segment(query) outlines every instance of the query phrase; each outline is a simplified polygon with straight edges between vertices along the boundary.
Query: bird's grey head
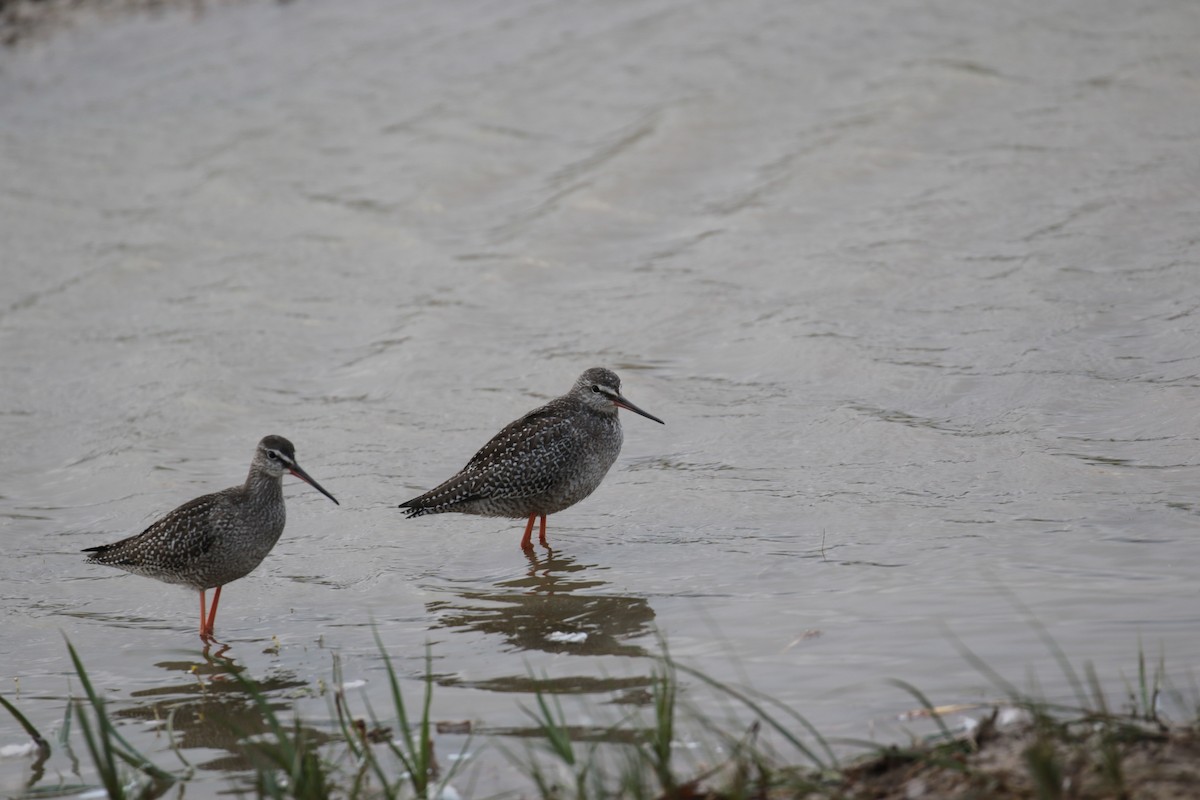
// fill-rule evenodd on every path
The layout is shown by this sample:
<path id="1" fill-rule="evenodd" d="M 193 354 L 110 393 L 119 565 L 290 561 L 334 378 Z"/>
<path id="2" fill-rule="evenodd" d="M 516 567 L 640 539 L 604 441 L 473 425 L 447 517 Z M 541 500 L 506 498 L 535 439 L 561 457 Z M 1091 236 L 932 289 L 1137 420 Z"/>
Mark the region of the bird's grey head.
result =
<path id="1" fill-rule="evenodd" d="M 255 465 L 263 471 L 275 477 L 280 477 L 284 474 L 296 468 L 295 450 L 293 444 L 285 438 L 277 435 L 270 435 L 265 437 L 259 442 L 255 456 Z"/>
<path id="2" fill-rule="evenodd" d="M 642 410 L 622 396 L 620 392 L 620 379 L 612 370 L 597 367 L 586 370 L 575 383 L 571 393 L 577 397 L 588 406 L 601 413 L 616 415 L 618 408 L 623 408 L 663 424 L 662 420 Z"/>
<path id="3" fill-rule="evenodd" d="M 615 398 L 620 396 L 620 379 L 614 372 L 605 368 L 596 367 L 587 370 L 577 379 L 571 393 L 587 405 L 602 413 L 614 414 L 618 411 L 615 402 Z"/>
<path id="4" fill-rule="evenodd" d="M 256 469 L 272 477 L 281 478 L 284 473 L 289 473 L 312 486 L 336 504 L 340 504 L 335 497 L 326 490 L 301 467 L 296 461 L 294 445 L 284 437 L 274 435 L 263 437 L 258 446 L 251 472 L 252 479 Z"/>

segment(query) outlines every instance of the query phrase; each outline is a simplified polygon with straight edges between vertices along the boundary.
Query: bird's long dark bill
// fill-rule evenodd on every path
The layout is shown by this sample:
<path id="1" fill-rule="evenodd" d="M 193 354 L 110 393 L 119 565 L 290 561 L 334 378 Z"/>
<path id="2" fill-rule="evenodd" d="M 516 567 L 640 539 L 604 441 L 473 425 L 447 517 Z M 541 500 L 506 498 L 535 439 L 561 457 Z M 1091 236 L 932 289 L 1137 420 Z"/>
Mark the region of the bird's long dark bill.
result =
<path id="1" fill-rule="evenodd" d="M 336 498 L 326 490 L 314 479 L 310 476 L 297 464 L 293 464 L 288 470 L 295 476 L 306 482 L 323 494 L 336 504 L 340 505 Z"/>
<path id="2" fill-rule="evenodd" d="M 664 425 L 666 423 L 657 417 L 641 409 L 620 395 L 618 395 L 612 400 L 619 408 L 623 408 Z"/>

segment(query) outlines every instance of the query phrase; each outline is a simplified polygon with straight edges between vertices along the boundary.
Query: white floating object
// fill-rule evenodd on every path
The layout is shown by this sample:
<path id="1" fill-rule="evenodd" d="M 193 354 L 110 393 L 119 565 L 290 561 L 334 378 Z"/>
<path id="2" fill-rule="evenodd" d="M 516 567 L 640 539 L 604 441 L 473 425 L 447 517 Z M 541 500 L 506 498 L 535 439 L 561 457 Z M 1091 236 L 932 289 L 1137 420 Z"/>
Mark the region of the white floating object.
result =
<path id="1" fill-rule="evenodd" d="M 22 758 L 39 752 L 36 743 L 30 742 L 25 744 L 13 744 L 0 747 L 0 758 Z"/>
<path id="2" fill-rule="evenodd" d="M 366 685 L 367 681 L 362 679 L 344 682 L 341 686 L 343 690 L 355 689 L 360 688 Z"/>
<path id="3" fill-rule="evenodd" d="M 1024 709 L 1009 707 L 1002 708 L 997 716 L 997 726 L 1002 727 L 1028 723 L 1033 721 L 1032 715 Z"/>
<path id="4" fill-rule="evenodd" d="M 585 642 L 588 637 L 587 632 L 553 632 L 547 635 L 546 639 L 551 642 L 562 643 L 570 643 L 575 644 Z"/>

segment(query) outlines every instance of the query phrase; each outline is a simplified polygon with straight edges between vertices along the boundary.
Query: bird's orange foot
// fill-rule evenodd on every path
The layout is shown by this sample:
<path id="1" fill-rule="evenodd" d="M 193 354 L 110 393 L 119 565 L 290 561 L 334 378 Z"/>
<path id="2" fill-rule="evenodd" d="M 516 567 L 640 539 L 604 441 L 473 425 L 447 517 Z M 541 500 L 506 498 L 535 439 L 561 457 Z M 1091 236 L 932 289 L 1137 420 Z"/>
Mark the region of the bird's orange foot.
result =
<path id="1" fill-rule="evenodd" d="M 534 523 L 537 516 L 536 514 L 531 514 L 528 519 L 526 527 L 520 545 L 523 550 L 530 550 L 533 546 L 531 540 L 531 536 Z M 544 535 L 544 528 L 543 530 L 543 537 Z"/>

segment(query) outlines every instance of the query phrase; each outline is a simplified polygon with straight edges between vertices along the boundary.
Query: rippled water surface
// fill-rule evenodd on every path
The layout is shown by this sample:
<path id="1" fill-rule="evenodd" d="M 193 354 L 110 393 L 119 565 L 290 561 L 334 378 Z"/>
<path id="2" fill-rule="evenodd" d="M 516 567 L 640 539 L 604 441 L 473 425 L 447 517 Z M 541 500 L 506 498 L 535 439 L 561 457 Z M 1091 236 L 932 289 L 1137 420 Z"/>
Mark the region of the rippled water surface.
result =
<path id="1" fill-rule="evenodd" d="M 171 761 L 160 720 L 173 708 L 182 751 L 200 769 L 186 796 L 207 798 L 245 784 L 247 766 L 234 735 L 210 720 L 232 714 L 248 733 L 262 725 L 245 696 L 199 653 L 193 593 L 84 562 L 79 550 L 134 533 L 184 500 L 241 481 L 258 438 L 276 432 L 295 441 L 301 464 L 342 502 L 341 508 L 290 478 L 288 530 L 260 569 L 226 588 L 216 628 L 234 662 L 265 684 L 272 702 L 329 731 L 332 661 L 381 712 L 389 700 L 373 625 L 415 697 L 430 647 L 437 720 L 471 720 L 478 731 L 459 790 L 472 798 L 529 785 L 489 738 L 519 743 L 536 678 L 559 694 L 574 725 L 599 725 L 640 697 L 663 636 L 681 662 L 791 704 L 826 735 L 868 737 L 914 701 L 886 680 L 911 680 L 939 703 L 990 697 L 997 691 L 954 649 L 953 636 L 1017 683 L 1032 669 L 1052 695 L 1064 682 L 1019 604 L 1026 606 L 1073 659 L 1091 662 L 1114 689 L 1135 669 L 1139 642 L 1184 682 L 1200 663 L 1197 488 L 1200 165 L 1200 10 L 1168 0 L 1035 2 L 468 2 L 360 0 L 344 3 L 245 3 L 90 20 L 0 53 L 0 538 L 0 692 L 53 733 L 77 687 L 62 638 L 71 639 L 136 746 Z M 617 369 L 628 397 L 668 424 L 625 415 L 626 448 L 600 490 L 550 521 L 551 552 L 521 553 L 521 522 L 450 515 L 406 520 L 396 505 L 452 474 L 502 425 L 556 394 L 593 364 Z M 15 791 L 31 779 L 28 758 L 0 760 L 0 788 Z M 700 683 L 684 681 L 687 699 L 702 712 L 726 713 Z M 444 758 L 464 741 L 450 732 L 434 742 Z M 0 746 L 25 739 L 5 714 Z"/>

